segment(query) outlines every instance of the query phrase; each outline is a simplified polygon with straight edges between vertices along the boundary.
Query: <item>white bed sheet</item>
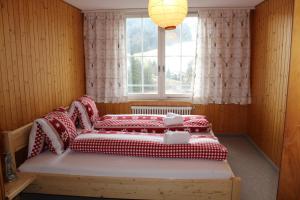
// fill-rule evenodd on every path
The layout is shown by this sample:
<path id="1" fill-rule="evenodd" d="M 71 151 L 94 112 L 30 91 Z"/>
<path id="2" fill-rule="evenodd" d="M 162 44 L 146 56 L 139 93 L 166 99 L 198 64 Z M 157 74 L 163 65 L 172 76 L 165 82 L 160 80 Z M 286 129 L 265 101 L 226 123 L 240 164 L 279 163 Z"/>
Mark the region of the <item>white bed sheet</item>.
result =
<path id="1" fill-rule="evenodd" d="M 28 160 L 19 167 L 19 171 L 24 172 L 45 173 L 74 175 L 91 176 L 118 177 L 130 177 L 153 178 L 182 179 L 227 179 L 233 177 L 232 171 L 226 161 L 199 160 L 179 159 L 153 158 L 149 158 L 133 157 L 110 155 L 87 153 L 81 153 L 72 151 L 69 149 L 61 155 L 56 155 L 50 152 L 46 151 L 35 157 Z"/>

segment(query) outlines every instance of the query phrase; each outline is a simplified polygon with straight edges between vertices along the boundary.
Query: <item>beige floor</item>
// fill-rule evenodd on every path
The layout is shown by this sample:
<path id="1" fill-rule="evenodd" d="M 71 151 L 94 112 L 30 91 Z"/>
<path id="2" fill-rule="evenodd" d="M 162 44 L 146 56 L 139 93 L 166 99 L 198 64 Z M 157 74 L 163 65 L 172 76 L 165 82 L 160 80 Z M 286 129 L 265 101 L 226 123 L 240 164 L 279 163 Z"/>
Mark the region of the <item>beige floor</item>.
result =
<path id="1" fill-rule="evenodd" d="M 242 136 L 230 137 L 232 136 L 226 136 L 222 137 L 219 137 L 221 142 L 228 148 L 229 152 L 229 161 L 235 174 L 242 178 L 242 183 L 241 200 L 275 200 L 276 198 L 278 177 L 278 172 L 253 145 L 249 141 L 246 137 Z M 22 194 L 22 200 L 93 200 L 96 198 L 67 197 L 61 196 L 54 196 L 26 194 Z"/>
<path id="2" fill-rule="evenodd" d="M 231 165 L 232 169 L 236 175 L 242 177 L 241 200 L 276 200 L 277 189 L 278 181 L 278 172 L 266 159 L 253 145 L 246 137 L 220 137 L 220 141 L 228 148 L 229 152 L 229 156 L 228 160 Z"/>

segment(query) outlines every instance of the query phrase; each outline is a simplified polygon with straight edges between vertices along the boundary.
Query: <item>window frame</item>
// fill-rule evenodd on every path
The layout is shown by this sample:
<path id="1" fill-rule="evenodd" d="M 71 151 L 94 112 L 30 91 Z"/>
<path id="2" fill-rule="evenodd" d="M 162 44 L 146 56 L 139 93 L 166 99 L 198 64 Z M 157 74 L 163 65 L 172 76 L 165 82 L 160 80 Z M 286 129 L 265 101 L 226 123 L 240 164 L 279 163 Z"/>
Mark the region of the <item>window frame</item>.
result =
<path id="1" fill-rule="evenodd" d="M 158 77 L 158 81 L 157 94 L 138 94 L 128 93 L 128 99 L 131 100 L 172 100 L 187 101 L 192 99 L 192 93 L 188 94 L 166 94 L 165 87 L 165 30 L 160 27 L 158 27 L 157 32 L 158 40 L 157 51 Z M 149 16 L 147 12 L 140 12 L 136 13 L 129 13 L 125 14 L 125 19 L 132 18 L 149 18 Z M 194 12 L 189 12 L 191 13 L 188 13 L 187 17 L 194 17 L 198 16 L 198 14 Z M 127 46 L 126 48 L 126 61 L 127 59 Z M 127 38 L 126 32 L 125 34 L 125 38 Z M 126 21 L 125 24 L 125 31 L 126 29 Z M 196 58 L 196 53 L 195 55 L 195 60 Z M 127 74 L 127 79 L 128 77 L 128 72 Z"/>

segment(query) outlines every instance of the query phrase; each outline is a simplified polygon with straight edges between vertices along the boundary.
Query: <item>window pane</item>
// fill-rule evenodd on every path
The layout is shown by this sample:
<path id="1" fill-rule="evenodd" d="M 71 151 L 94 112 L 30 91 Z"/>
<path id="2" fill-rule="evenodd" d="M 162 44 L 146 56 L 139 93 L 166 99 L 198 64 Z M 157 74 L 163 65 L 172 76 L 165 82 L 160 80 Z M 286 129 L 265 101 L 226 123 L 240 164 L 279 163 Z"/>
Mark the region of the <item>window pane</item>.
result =
<path id="1" fill-rule="evenodd" d="M 183 57 L 182 60 L 181 82 L 181 92 L 184 93 L 191 93 L 192 91 L 192 86 L 193 74 L 193 70 L 195 62 L 195 61 L 194 57 Z"/>
<path id="2" fill-rule="evenodd" d="M 192 83 L 193 69 L 195 64 L 196 46 L 197 25 L 198 21 L 197 17 L 187 17 L 181 25 L 176 28 L 176 30 L 170 31 L 165 31 L 165 42 L 166 46 L 165 63 L 166 68 L 165 79 L 166 86 L 165 91 L 166 94 L 190 94 L 192 89 Z"/>
<path id="3" fill-rule="evenodd" d="M 129 57 L 127 58 L 128 82 L 128 93 L 141 93 L 142 91 L 142 61 L 141 57 Z"/>
<path id="4" fill-rule="evenodd" d="M 127 54 L 132 55 L 138 53 L 142 51 L 142 18 L 128 18 L 126 21 L 126 36 L 127 50 Z"/>
<path id="5" fill-rule="evenodd" d="M 186 17 L 182 25 L 182 56 L 195 56 L 196 47 L 196 43 L 197 25 L 198 21 L 197 17 L 188 17 L 187 19 Z"/>
<path id="6" fill-rule="evenodd" d="M 156 25 L 154 24 L 150 18 L 144 18 L 143 21 L 143 52 L 144 52 L 143 56 L 157 56 L 158 38 L 158 29 Z"/>
<path id="7" fill-rule="evenodd" d="M 126 21 L 126 28 L 127 52 L 128 78 L 128 93 L 131 94 L 158 94 L 158 60 L 157 56 L 158 52 L 158 29 L 156 25 L 152 22 L 150 18 L 128 18 Z"/>
<path id="8" fill-rule="evenodd" d="M 197 29 L 198 22 L 198 18 L 196 17 L 186 17 L 182 24 L 182 41 L 196 41 Z"/>
<path id="9" fill-rule="evenodd" d="M 180 25 L 178 28 L 174 30 L 170 30 L 165 32 L 165 55 L 168 56 L 179 56 L 181 53 L 181 47 L 180 49 L 181 44 L 180 33 Z"/>
<path id="10" fill-rule="evenodd" d="M 185 41 L 187 42 L 182 42 L 182 56 L 195 56 L 196 48 L 196 41 Z"/>
<path id="11" fill-rule="evenodd" d="M 166 64 L 165 77 L 165 81 L 166 93 L 169 94 L 175 94 L 179 92 L 181 88 L 180 78 L 180 74 L 181 68 L 180 70 L 181 65 L 180 62 L 180 57 L 166 57 L 166 61 L 165 59 Z"/>
<path id="12" fill-rule="evenodd" d="M 186 94 L 191 93 L 192 87 L 193 70 L 194 64 L 194 58 L 192 57 L 170 57 L 166 58 L 166 94 Z"/>
<path id="13" fill-rule="evenodd" d="M 158 78 L 158 71 L 157 57 L 144 57 L 143 60 L 144 79 L 144 93 L 156 93 L 158 92 L 157 88 Z"/>

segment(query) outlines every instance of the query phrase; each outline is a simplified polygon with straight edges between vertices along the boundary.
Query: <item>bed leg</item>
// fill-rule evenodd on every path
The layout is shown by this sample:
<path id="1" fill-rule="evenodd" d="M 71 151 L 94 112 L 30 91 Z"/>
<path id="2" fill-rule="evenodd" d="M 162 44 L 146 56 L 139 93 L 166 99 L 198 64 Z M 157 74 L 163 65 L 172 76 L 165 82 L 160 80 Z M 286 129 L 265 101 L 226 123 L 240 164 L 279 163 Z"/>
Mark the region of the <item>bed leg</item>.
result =
<path id="1" fill-rule="evenodd" d="M 233 178 L 232 179 L 232 198 L 230 199 L 235 200 L 240 200 L 240 187 L 241 181 L 240 177 L 235 177 Z"/>

